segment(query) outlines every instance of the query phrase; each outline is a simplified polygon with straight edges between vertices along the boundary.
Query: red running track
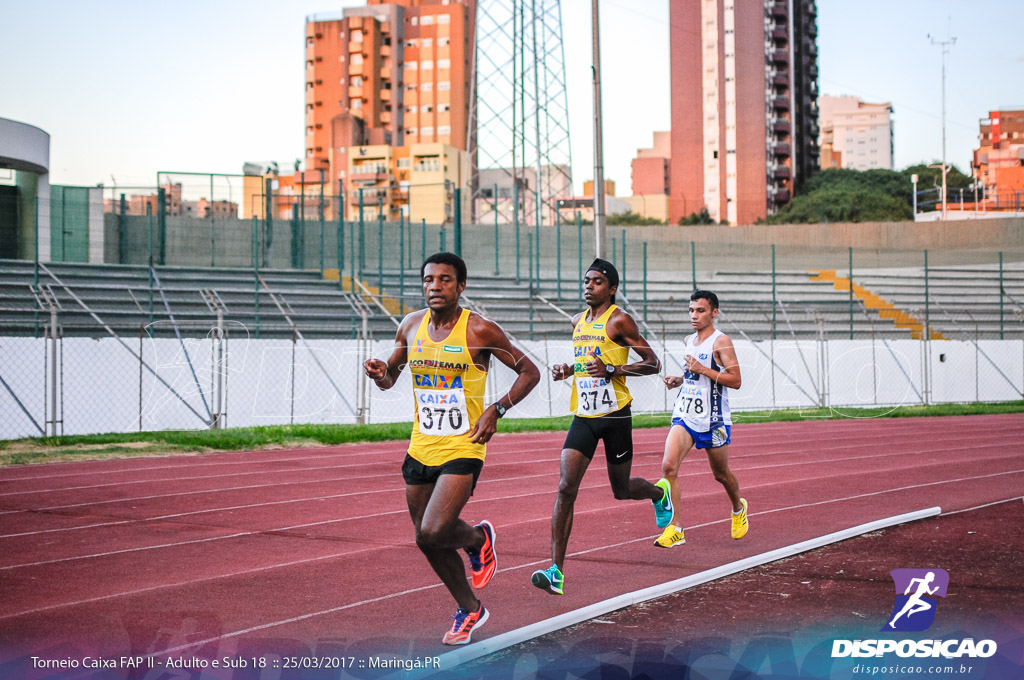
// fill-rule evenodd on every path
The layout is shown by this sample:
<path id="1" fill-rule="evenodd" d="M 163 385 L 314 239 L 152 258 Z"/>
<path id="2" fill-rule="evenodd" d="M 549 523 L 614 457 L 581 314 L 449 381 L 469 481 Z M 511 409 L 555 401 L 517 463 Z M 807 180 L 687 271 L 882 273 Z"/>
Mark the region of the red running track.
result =
<path id="1" fill-rule="evenodd" d="M 371 654 L 435 655 L 448 650 L 439 643 L 455 606 L 414 544 L 400 471 L 405 444 L 392 442 L 285 451 L 265 451 L 11 467 L 0 470 L 0 664 L 14 664 L 28 656 L 159 654 L 209 658 L 250 654 L 315 655 Z M 948 512 L 1024 495 L 1024 415 L 750 424 L 735 427 L 730 461 L 750 506 L 750 533 L 740 542 L 729 538 L 728 502 L 702 454 L 691 452 L 681 468 L 687 544 L 668 551 L 651 545 L 658 535 L 650 503 L 613 500 L 600 450 L 583 483 L 566 566 L 566 596 L 550 596 L 530 586 L 529 573 L 550 563 L 550 515 L 557 485 L 562 433 L 501 435 L 492 443 L 476 494 L 462 514 L 468 522 L 490 519 L 497 527 L 498 574 L 480 596 L 493 615 L 475 637 L 481 639 L 616 596 L 866 522 L 938 505 Z M 635 430 L 634 475 L 657 479 L 666 429 Z"/>

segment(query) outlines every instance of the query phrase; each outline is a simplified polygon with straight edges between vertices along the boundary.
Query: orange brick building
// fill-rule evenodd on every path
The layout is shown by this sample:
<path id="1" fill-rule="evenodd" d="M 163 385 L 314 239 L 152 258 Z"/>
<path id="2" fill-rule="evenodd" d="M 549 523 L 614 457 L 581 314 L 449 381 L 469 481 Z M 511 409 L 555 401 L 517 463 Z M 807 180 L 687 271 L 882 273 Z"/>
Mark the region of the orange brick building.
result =
<path id="1" fill-rule="evenodd" d="M 449 0 L 369 0 L 366 7 L 344 9 L 341 18 L 322 19 L 314 15 L 306 21 L 305 183 L 318 183 L 322 169 L 336 192 L 340 182 L 351 199 L 352 178 L 346 176 L 353 163 L 352 150 L 367 146 L 403 147 L 410 144 L 437 143 L 467 150 L 474 32 L 475 1 Z"/>
<path id="2" fill-rule="evenodd" d="M 671 189 L 670 180 L 671 132 L 653 132 L 654 143 L 652 148 L 638 150 L 637 155 L 631 163 L 632 173 L 632 195 L 668 195 Z"/>
<path id="3" fill-rule="evenodd" d="M 991 111 L 988 118 L 980 120 L 979 148 L 974 151 L 973 165 L 975 172 L 975 177 L 984 183 L 987 202 L 990 206 L 998 195 L 1000 208 L 1004 205 L 1017 207 L 1020 201 L 1018 194 L 1024 191 L 1024 110 L 1007 110 L 1003 111 Z"/>

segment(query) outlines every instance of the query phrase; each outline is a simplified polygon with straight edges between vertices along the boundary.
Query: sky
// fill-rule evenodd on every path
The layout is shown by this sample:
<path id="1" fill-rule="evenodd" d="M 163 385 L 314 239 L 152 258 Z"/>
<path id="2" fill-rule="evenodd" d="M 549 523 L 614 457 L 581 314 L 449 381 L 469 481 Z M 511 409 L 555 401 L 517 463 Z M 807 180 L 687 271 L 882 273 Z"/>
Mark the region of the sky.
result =
<path id="1" fill-rule="evenodd" d="M 36 125 L 51 135 L 50 184 L 154 186 L 158 170 L 240 174 L 244 162 L 276 161 L 284 169 L 303 154 L 304 100 L 304 17 L 364 4 L 356 0 L 181 0 L 171 4 L 118 0 L 85 3 L 68 0 L 0 1 L 0 117 Z M 965 169 L 977 143 L 978 121 L 999 108 L 1024 108 L 1024 43 L 1018 37 L 1022 0 L 818 0 L 819 85 L 821 94 L 858 96 L 870 102 L 893 102 L 896 169 L 942 158 L 942 50 L 930 41 L 957 38 L 947 57 L 946 104 L 947 160 Z M 652 146 L 653 132 L 670 129 L 668 0 L 600 0 L 605 177 L 616 182 L 619 196 L 630 193 L 630 163 L 639 149 Z M 590 1 L 562 0 L 562 15 L 574 182 L 577 192 L 593 174 Z"/>

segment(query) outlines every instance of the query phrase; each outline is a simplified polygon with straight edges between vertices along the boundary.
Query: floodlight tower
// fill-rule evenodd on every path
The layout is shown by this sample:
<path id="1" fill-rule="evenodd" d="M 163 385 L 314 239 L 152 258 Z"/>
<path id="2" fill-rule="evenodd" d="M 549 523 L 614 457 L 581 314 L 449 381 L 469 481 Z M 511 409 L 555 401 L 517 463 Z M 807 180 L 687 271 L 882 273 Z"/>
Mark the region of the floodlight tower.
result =
<path id="1" fill-rule="evenodd" d="M 498 207 L 498 197 L 488 198 L 493 184 L 481 181 L 481 170 L 495 170 L 515 187 L 519 203 L 535 208 L 533 217 L 539 225 L 554 219 L 557 196 L 571 190 L 571 161 L 565 67 L 560 0 L 476 0 L 476 35 L 469 123 L 470 135 L 469 145 L 473 220 L 477 220 L 481 208 Z M 532 182 L 528 176 L 531 170 L 536 173 Z"/>

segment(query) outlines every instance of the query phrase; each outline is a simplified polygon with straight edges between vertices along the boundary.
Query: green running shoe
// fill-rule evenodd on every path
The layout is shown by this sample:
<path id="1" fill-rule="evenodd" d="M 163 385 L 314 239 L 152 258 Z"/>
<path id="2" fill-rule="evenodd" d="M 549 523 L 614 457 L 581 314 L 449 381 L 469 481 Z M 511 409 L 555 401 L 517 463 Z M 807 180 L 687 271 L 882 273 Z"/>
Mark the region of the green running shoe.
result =
<path id="1" fill-rule="evenodd" d="M 663 490 L 664 494 L 661 500 L 652 501 L 655 510 L 657 527 L 663 529 L 671 524 L 674 511 L 670 493 L 670 485 L 667 479 L 662 478 L 654 485 Z"/>
<path id="2" fill-rule="evenodd" d="M 530 579 L 533 585 L 552 594 L 563 594 L 564 576 L 556 564 L 552 564 L 548 569 L 534 571 Z"/>

